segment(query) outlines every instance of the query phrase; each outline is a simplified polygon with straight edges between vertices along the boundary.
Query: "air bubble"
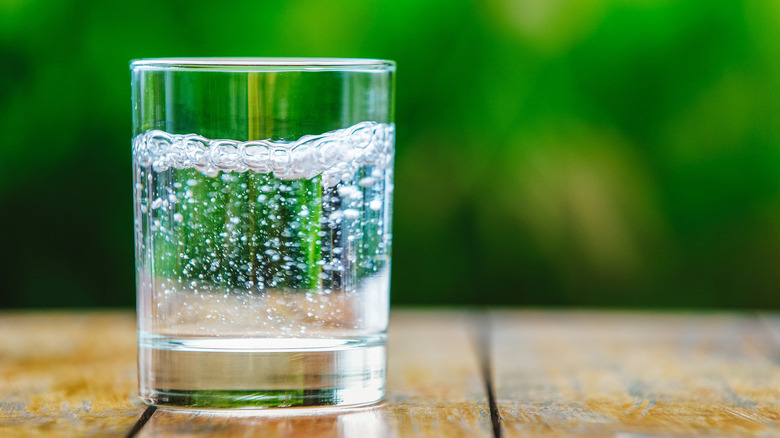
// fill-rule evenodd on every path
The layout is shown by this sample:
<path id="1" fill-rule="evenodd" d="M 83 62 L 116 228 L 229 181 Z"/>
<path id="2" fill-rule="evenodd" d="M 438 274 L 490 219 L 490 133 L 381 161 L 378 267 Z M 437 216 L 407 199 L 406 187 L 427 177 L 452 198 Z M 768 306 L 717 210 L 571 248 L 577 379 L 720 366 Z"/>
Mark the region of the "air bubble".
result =
<path id="1" fill-rule="evenodd" d="M 355 187 L 351 186 L 341 186 L 337 188 L 339 195 L 339 196 L 343 198 L 348 197 L 355 191 L 357 190 Z"/>

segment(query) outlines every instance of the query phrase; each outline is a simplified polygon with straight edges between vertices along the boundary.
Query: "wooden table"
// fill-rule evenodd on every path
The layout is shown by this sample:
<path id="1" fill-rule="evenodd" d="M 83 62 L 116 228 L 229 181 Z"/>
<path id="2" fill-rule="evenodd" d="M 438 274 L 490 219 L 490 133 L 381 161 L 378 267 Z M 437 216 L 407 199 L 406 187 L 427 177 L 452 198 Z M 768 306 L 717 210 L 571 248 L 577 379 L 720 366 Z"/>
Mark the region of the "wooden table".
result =
<path id="1" fill-rule="evenodd" d="M 675 313 L 512 311 L 472 312 L 400 310 L 392 313 L 388 351 L 388 395 L 384 403 L 376 407 L 301 415 L 267 412 L 257 415 L 220 415 L 147 409 L 136 400 L 135 323 L 132 312 L 38 312 L 0 313 L 0 437 L 33 436 L 135 436 L 326 437 L 337 436 L 376 437 L 609 436 L 758 436 L 780 435 L 780 317 L 729 313 L 707 314 Z"/>

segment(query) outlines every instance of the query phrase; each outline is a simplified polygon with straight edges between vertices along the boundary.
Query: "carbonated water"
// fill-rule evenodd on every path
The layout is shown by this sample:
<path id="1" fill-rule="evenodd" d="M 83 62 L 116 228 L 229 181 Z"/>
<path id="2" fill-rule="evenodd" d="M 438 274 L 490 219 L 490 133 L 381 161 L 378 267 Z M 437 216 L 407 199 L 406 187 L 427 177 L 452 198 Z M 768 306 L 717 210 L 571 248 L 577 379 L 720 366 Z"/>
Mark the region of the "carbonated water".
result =
<path id="1" fill-rule="evenodd" d="M 392 176 L 394 125 L 362 122 L 348 128 L 289 141 L 248 141 L 208 139 L 196 134 L 182 135 L 153 130 L 137 136 L 133 142 L 136 251 L 137 264 L 141 396 L 149 403 L 183 406 L 248 407 L 361 404 L 377 401 L 384 394 L 385 336 L 388 312 L 391 227 Z"/>

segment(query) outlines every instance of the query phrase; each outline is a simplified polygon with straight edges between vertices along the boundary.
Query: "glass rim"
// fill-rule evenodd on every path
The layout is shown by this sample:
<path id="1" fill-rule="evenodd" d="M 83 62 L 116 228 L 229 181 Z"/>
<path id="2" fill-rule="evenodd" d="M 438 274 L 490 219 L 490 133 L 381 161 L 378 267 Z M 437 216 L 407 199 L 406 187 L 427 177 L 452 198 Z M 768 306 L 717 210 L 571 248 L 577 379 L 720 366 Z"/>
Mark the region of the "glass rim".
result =
<path id="1" fill-rule="evenodd" d="M 182 70 L 252 72 L 275 71 L 316 71 L 321 70 L 338 71 L 342 70 L 355 71 L 395 71 L 395 62 L 390 60 L 357 58 L 259 57 L 174 57 L 172 58 L 157 58 L 135 59 L 130 62 L 130 70 Z"/>

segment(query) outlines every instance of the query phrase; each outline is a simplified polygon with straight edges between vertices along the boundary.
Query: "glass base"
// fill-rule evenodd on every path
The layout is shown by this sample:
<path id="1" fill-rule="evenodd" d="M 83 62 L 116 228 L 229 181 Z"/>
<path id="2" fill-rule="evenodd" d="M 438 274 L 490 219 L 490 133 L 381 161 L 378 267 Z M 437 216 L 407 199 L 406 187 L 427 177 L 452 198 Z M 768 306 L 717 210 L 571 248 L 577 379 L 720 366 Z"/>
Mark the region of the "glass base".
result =
<path id="1" fill-rule="evenodd" d="M 376 403 L 384 396 L 386 355 L 383 335 L 369 338 L 325 339 L 277 338 L 233 338 L 193 339 L 149 338 L 139 347 L 140 375 L 140 397 L 146 403 L 160 406 L 202 409 L 259 409 L 289 407 L 356 406 Z"/>
<path id="2" fill-rule="evenodd" d="M 149 394 L 140 398 L 147 404 L 175 408 L 202 409 L 256 409 L 302 407 L 320 407 L 331 406 L 348 407 L 369 405 L 380 402 L 385 392 L 381 389 L 363 389 L 297 390 L 238 391 L 200 391 L 194 390 L 188 391 L 155 389 Z"/>

